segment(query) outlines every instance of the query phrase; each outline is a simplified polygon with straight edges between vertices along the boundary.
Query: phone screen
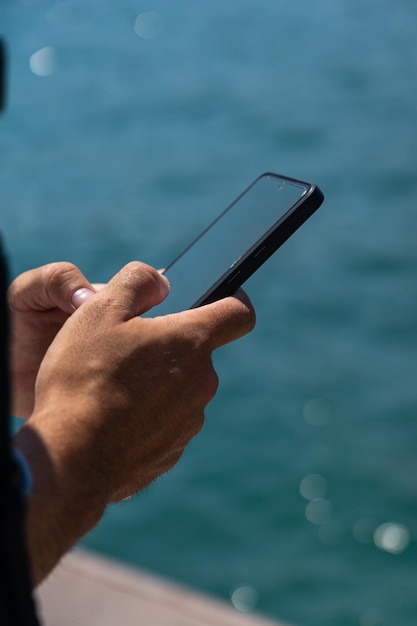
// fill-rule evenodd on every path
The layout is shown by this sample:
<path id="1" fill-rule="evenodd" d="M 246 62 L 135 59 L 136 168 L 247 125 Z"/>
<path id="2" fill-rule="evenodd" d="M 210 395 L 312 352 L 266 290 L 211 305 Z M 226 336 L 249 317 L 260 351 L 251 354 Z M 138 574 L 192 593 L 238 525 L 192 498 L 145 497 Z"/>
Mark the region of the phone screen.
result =
<path id="1" fill-rule="evenodd" d="M 170 283 L 170 293 L 165 301 L 152 310 L 152 315 L 162 315 L 195 307 L 203 303 L 212 289 L 236 270 L 242 260 L 255 253 L 259 246 L 297 204 L 308 193 L 312 185 L 271 174 L 265 174 L 259 178 L 224 211 L 175 261 L 168 266 L 164 272 Z"/>

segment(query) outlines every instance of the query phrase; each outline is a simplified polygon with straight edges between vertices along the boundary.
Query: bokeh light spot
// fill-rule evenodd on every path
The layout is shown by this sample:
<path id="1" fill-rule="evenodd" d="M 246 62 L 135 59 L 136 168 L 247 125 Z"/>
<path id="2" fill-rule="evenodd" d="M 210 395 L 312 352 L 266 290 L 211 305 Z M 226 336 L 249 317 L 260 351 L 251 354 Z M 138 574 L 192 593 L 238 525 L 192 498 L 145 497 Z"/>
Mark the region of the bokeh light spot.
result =
<path id="1" fill-rule="evenodd" d="M 301 496 L 308 500 L 312 500 L 318 498 L 322 498 L 326 495 L 327 491 L 327 481 L 322 475 L 318 474 L 311 474 L 304 477 L 300 484 L 300 488 L 299 489 Z"/>
<path id="2" fill-rule="evenodd" d="M 330 501 L 326 499 L 322 498 L 317 498 L 309 502 L 305 510 L 306 519 L 310 522 L 314 524 L 320 525 L 324 524 L 328 522 L 332 514 L 332 506 Z"/>
<path id="3" fill-rule="evenodd" d="M 242 586 L 235 589 L 236 590 L 232 593 L 231 600 L 233 605 L 238 611 L 247 613 L 252 611 L 256 606 L 258 602 L 259 595 L 257 591 L 253 587 L 247 586 Z"/>
<path id="4" fill-rule="evenodd" d="M 408 529 L 404 525 L 395 523 L 384 523 L 375 530 L 374 537 L 375 545 L 379 548 L 393 554 L 399 554 L 407 548 L 410 542 L 410 537 Z"/>
<path id="5" fill-rule="evenodd" d="M 140 38 L 149 40 L 157 38 L 160 34 L 162 25 L 160 15 L 157 11 L 150 11 L 139 14 L 135 21 L 134 29 L 136 33 Z"/>
<path id="6" fill-rule="evenodd" d="M 30 58 L 29 64 L 31 70 L 35 75 L 40 76 L 49 76 L 53 74 L 56 70 L 56 66 L 55 53 L 54 48 L 50 47 L 44 47 L 33 54 Z"/>

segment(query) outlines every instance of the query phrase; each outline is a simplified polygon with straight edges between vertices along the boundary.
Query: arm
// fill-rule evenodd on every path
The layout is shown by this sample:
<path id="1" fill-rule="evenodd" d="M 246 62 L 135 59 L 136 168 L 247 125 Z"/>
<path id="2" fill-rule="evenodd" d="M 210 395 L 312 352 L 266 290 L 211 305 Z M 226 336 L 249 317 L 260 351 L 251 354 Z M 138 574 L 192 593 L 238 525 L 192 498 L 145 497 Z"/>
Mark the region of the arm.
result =
<path id="1" fill-rule="evenodd" d="M 34 413 L 16 436 L 16 443 L 29 462 L 34 478 L 34 488 L 29 505 L 27 531 L 35 584 L 39 582 L 75 542 L 99 521 L 107 504 L 133 494 L 167 471 L 177 462 L 189 440 L 197 434 L 203 425 L 205 407 L 215 394 L 218 381 L 211 362 L 212 350 L 243 335 L 254 326 L 254 312 L 244 295 L 223 300 L 201 308 L 165 317 L 143 318 L 137 316 L 162 301 L 168 290 L 166 280 L 154 270 L 142 264 L 134 263 L 124 268 L 112 281 L 71 316 L 59 332 L 46 354 L 37 376 Z"/>

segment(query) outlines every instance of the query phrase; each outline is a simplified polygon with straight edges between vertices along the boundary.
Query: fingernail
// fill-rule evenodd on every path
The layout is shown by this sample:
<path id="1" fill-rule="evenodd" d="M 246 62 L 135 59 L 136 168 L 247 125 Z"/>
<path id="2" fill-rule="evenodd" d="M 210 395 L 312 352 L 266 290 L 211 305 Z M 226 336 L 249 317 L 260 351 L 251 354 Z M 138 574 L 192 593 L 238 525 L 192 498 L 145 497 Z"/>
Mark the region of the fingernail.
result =
<path id="1" fill-rule="evenodd" d="M 71 303 L 75 310 L 79 308 L 84 302 L 88 300 L 95 295 L 94 291 L 88 288 L 81 288 L 74 292 L 71 298 Z"/>

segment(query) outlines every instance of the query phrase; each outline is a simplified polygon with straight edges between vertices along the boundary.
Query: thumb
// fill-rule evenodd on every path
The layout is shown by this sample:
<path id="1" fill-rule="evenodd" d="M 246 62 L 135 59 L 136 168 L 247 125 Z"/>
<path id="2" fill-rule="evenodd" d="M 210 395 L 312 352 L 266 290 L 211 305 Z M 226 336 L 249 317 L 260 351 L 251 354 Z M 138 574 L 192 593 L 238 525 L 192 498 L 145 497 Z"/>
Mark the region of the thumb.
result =
<path id="1" fill-rule="evenodd" d="M 134 261 L 129 263 L 118 272 L 106 285 L 102 286 L 94 298 L 94 302 L 109 309 L 113 309 L 117 317 L 126 320 L 142 314 L 163 301 L 169 292 L 169 285 L 168 280 L 152 267 L 143 263 Z"/>
<path id="2" fill-rule="evenodd" d="M 72 303 L 73 292 L 95 293 L 95 289 L 76 266 L 67 262 L 55 262 L 26 272 L 17 277 L 10 286 L 8 292 L 9 305 L 13 310 L 25 312 L 45 311 L 58 308 L 70 315 L 76 307 L 76 302 Z"/>

